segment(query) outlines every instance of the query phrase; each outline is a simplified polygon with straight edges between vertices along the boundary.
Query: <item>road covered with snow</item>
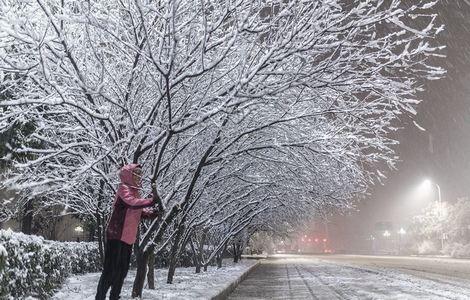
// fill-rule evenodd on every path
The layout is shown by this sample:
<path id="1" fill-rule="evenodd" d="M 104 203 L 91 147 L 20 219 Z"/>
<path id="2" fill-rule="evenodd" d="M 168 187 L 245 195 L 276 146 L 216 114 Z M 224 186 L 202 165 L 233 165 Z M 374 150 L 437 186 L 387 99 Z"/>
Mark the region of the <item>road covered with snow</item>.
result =
<path id="1" fill-rule="evenodd" d="M 470 299 L 470 261 L 440 258 L 394 257 L 339 255 L 320 256 L 296 255 L 278 255 L 264 262 L 253 271 L 248 277 L 234 292 L 229 299 L 233 300 L 250 299 Z"/>

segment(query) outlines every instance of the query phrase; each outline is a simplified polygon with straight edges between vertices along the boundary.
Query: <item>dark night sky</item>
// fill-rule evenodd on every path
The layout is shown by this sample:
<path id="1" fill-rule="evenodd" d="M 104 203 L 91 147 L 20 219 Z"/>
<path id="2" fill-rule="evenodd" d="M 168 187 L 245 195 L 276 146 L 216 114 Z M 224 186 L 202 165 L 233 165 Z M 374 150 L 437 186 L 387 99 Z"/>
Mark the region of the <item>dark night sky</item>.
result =
<path id="1" fill-rule="evenodd" d="M 404 226 L 433 199 L 431 194 L 424 199 L 412 197 L 413 192 L 426 177 L 441 185 L 443 201 L 454 201 L 457 197 L 470 196 L 470 0 L 442 0 L 436 9 L 441 23 L 446 24 L 446 31 L 439 36 L 439 42 L 447 46 L 445 59 L 440 59 L 439 64 L 444 66 L 448 72 L 446 78 L 436 81 L 430 81 L 425 84 L 426 91 L 419 96 L 423 101 L 418 108 L 418 115 L 414 118 L 418 124 L 425 128 L 425 132 L 416 127 L 411 119 L 403 120 L 403 129 L 398 138 L 401 144 L 396 148 L 401 160 L 397 170 L 391 171 L 383 186 L 377 185 L 372 188 L 371 195 L 359 205 L 360 212 L 353 213 L 348 217 L 339 218 L 339 223 L 347 224 L 356 234 L 370 234 L 376 221 L 392 221 L 396 227 Z"/>

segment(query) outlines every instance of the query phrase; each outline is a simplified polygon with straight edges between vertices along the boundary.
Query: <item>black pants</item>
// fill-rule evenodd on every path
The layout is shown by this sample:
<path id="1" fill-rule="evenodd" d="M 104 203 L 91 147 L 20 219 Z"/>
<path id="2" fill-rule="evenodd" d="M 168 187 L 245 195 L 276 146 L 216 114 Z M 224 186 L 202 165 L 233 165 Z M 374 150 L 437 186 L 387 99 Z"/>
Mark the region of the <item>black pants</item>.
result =
<path id="1" fill-rule="evenodd" d="M 104 266 L 102 274 L 99 282 L 95 299 L 98 300 L 105 300 L 107 292 L 111 286 L 110 300 L 118 299 L 122 288 L 123 283 L 129 268 L 132 246 L 125 243 L 119 240 L 108 240 L 106 245 Z"/>

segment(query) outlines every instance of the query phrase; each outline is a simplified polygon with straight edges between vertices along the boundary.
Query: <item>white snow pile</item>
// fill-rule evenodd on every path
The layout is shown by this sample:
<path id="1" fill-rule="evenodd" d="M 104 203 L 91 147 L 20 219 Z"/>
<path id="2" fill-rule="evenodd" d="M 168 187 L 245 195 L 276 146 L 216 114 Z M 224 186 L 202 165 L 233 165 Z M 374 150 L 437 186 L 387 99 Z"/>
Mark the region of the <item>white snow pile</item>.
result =
<path id="1" fill-rule="evenodd" d="M 32 235 L 27 235 L 9 230 L 0 230 L 0 299 L 14 299 L 25 298 L 29 296 L 42 299 L 50 297 L 54 291 L 69 275 L 82 273 L 96 271 L 100 268 L 100 263 L 97 245 L 92 243 L 58 242 L 45 240 L 41 237 Z"/>

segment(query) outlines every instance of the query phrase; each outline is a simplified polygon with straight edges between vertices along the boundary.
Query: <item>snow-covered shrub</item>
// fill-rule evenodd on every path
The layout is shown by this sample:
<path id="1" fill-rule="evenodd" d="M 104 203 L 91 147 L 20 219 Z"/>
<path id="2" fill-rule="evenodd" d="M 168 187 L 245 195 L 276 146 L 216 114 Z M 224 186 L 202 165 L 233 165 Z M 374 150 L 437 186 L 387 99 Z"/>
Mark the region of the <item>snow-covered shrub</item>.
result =
<path id="1" fill-rule="evenodd" d="M 470 257 L 470 242 L 469 244 L 455 243 L 450 243 L 445 246 L 443 252 L 448 255 L 455 258 L 466 258 Z"/>
<path id="2" fill-rule="evenodd" d="M 55 287 L 64 281 L 69 275 L 74 274 L 96 271 L 100 269 L 100 260 L 97 245 L 93 243 L 57 242 L 45 240 L 41 237 L 32 235 L 27 235 L 20 233 L 15 233 L 10 230 L 0 230 L 0 256 L 4 260 L 2 269 L 2 259 L 0 259 L 0 299 L 16 299 L 28 296 L 32 296 L 41 298 L 46 298 L 51 295 Z"/>
<path id="3" fill-rule="evenodd" d="M 434 254 L 438 253 L 438 248 L 434 242 L 430 240 L 423 240 L 417 247 L 417 253 L 421 255 Z"/>

